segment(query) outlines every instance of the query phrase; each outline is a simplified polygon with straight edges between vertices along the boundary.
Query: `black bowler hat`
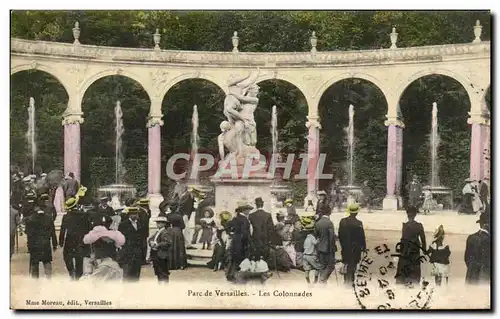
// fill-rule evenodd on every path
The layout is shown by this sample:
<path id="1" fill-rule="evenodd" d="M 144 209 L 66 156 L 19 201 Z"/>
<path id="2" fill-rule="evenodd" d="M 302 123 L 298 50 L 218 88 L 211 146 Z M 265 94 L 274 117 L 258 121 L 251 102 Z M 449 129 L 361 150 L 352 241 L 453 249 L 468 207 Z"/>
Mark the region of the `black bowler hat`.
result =
<path id="1" fill-rule="evenodd" d="M 488 213 L 484 212 L 485 213 L 481 213 L 478 220 L 477 219 L 476 223 L 480 223 L 489 224 L 490 222 L 490 217 Z"/>
<path id="2" fill-rule="evenodd" d="M 256 199 L 255 197 L 255 203 L 258 204 L 263 204 L 264 203 L 261 197 L 257 197 Z"/>

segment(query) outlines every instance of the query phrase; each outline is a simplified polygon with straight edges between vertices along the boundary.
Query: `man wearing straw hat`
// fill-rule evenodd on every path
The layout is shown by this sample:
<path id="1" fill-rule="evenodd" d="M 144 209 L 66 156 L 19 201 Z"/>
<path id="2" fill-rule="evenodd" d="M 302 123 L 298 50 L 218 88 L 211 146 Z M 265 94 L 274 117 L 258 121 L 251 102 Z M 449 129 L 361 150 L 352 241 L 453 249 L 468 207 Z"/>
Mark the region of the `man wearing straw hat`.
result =
<path id="1" fill-rule="evenodd" d="M 136 201 L 135 205 L 139 208 L 139 216 L 138 214 L 139 221 L 143 227 L 142 228 L 142 234 L 143 256 L 143 261 L 142 259 L 143 264 L 147 264 L 146 260 L 148 247 L 147 242 L 149 235 L 149 226 L 151 215 L 151 211 L 149 207 L 150 200 L 144 195 Z"/>
<path id="2" fill-rule="evenodd" d="M 65 210 L 68 212 L 63 217 L 60 230 L 59 239 L 59 246 L 63 248 L 63 257 L 69 274 L 72 279 L 77 280 L 83 275 L 83 257 L 89 254 L 89 247 L 83 243 L 83 238 L 90 230 L 90 223 L 87 215 L 79 209 L 80 206 L 77 198 L 69 198 L 65 203 Z"/>
<path id="3" fill-rule="evenodd" d="M 124 271 L 123 276 L 126 281 L 138 281 L 140 277 L 143 260 L 143 247 L 142 243 L 143 235 L 142 227 L 145 227 L 138 221 L 139 208 L 131 206 L 127 206 L 122 212 L 127 215 L 127 218 L 119 224 L 118 230 L 124 235 L 126 240 L 125 244 L 119 253 L 119 262 Z"/>
<path id="4" fill-rule="evenodd" d="M 352 204 L 348 206 L 349 216 L 341 219 L 339 226 L 338 236 L 341 248 L 342 263 L 347 267 L 344 276 L 344 282 L 349 285 L 352 285 L 354 279 L 354 275 L 357 265 L 361 259 L 361 255 L 362 251 L 366 250 L 366 241 L 365 234 L 362 222 L 356 218 L 360 208 L 358 204 Z"/>
<path id="5" fill-rule="evenodd" d="M 155 220 L 158 228 L 157 232 L 147 240 L 151 249 L 151 259 L 153 263 L 154 272 L 158 279 L 158 283 L 168 283 L 169 279 L 169 263 L 168 258 L 172 244 L 172 239 L 171 235 L 166 227 L 168 221 L 167 217 L 165 213 L 160 213 L 156 220 Z"/>

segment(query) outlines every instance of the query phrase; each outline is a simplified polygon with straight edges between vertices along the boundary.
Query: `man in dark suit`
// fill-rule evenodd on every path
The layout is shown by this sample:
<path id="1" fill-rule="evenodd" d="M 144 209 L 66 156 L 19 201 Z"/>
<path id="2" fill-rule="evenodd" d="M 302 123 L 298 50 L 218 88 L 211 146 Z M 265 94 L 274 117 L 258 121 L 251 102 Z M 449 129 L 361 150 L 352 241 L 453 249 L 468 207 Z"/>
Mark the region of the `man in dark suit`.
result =
<path id="1" fill-rule="evenodd" d="M 83 243 L 83 237 L 92 229 L 87 214 L 81 210 L 77 199 L 73 198 L 69 198 L 65 203 L 65 207 L 67 214 L 63 216 L 59 237 L 59 246 L 63 248 L 63 257 L 66 267 L 71 278 L 77 280 L 83 275 L 83 257 L 89 254 L 89 246 Z"/>
<path id="2" fill-rule="evenodd" d="M 329 217 L 331 210 L 330 204 L 327 198 L 326 192 L 323 190 L 321 190 L 317 192 L 317 196 L 319 197 L 316 207 L 316 215 L 327 215 L 327 213 Z"/>
<path id="3" fill-rule="evenodd" d="M 226 224 L 226 230 L 232 239 L 230 249 L 230 264 L 226 271 L 226 279 L 230 281 L 235 280 L 234 276 L 239 269 L 239 266 L 244 259 L 249 257 L 250 229 L 250 223 L 248 219 L 248 216 L 253 207 L 244 201 L 239 201 L 235 210 L 236 216 Z"/>
<path id="4" fill-rule="evenodd" d="M 362 251 L 366 250 L 366 240 L 362 222 L 356 218 L 360 208 L 358 204 L 351 204 L 348 208 L 350 216 L 341 219 L 339 226 L 338 236 L 341 248 L 342 263 L 347 266 L 347 270 L 343 277 L 346 284 L 351 285 L 354 279 L 354 275 L 357 265 L 361 259 L 361 255 Z"/>
<path id="5" fill-rule="evenodd" d="M 121 222 L 118 229 L 125 237 L 126 241 L 125 244 L 119 252 L 119 263 L 123 269 L 123 279 L 129 281 L 138 281 L 140 277 L 142 263 L 143 261 L 143 247 L 142 243 L 143 235 L 142 226 L 138 220 L 139 208 L 127 206 L 124 210 L 128 217 L 126 220 Z"/>
<path id="6" fill-rule="evenodd" d="M 491 239 L 489 231 L 490 218 L 488 213 L 482 213 L 478 221 L 480 228 L 478 232 L 468 236 L 466 243 L 464 258 L 467 268 L 466 279 L 466 283 L 469 284 L 490 283 L 491 269 L 491 256 L 490 245 Z"/>
<path id="7" fill-rule="evenodd" d="M 274 230 L 274 227 L 271 214 L 263 210 L 264 203 L 261 197 L 255 198 L 255 202 L 257 210 L 249 215 L 249 220 L 252 226 L 253 230 L 251 237 L 251 244 L 256 258 L 262 257 L 267 261 L 269 254 L 269 247 Z"/>
<path id="8" fill-rule="evenodd" d="M 36 213 L 26 220 L 26 232 L 28 239 L 30 258 L 30 275 L 35 278 L 39 278 L 39 263 L 42 262 L 44 266 L 44 270 L 46 278 L 50 278 L 52 274 L 52 253 L 51 248 L 55 251 L 57 247 L 57 241 L 54 229 L 54 224 L 52 220 L 52 216 L 46 214 L 44 210 L 40 208 L 38 208 Z"/>
<path id="9" fill-rule="evenodd" d="M 333 224 L 330 219 L 330 212 L 329 210 L 322 214 L 317 215 L 318 220 L 315 224 L 315 230 L 314 232 L 317 239 L 317 246 L 318 258 L 320 263 L 324 268 L 320 270 L 319 281 L 321 283 L 326 283 L 328 279 L 333 271 L 335 266 L 335 253 L 337 249 L 335 243 L 336 237 L 334 232 L 334 228 Z"/>
<path id="10" fill-rule="evenodd" d="M 143 264 L 147 264 L 146 260 L 147 250 L 147 242 L 149 235 L 149 226 L 151 215 L 151 211 L 149 207 L 150 202 L 148 198 L 144 197 L 137 200 L 136 204 L 139 209 L 139 222 L 145 227 L 142 227 L 142 232 L 143 240 L 142 238 L 143 252 Z"/>

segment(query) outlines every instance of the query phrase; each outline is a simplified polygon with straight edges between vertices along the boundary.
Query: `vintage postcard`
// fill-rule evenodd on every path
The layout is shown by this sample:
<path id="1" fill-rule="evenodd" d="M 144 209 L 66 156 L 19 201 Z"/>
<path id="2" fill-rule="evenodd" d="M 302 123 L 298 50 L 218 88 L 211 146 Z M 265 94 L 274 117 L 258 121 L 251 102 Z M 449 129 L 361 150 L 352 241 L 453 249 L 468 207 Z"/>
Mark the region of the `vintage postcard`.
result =
<path id="1" fill-rule="evenodd" d="M 202 309 L 275 309 L 390 310 L 491 309 L 490 139 L 491 135 L 491 11 L 59 11 L 11 10 L 10 71 L 10 303 L 12 309 Z"/>

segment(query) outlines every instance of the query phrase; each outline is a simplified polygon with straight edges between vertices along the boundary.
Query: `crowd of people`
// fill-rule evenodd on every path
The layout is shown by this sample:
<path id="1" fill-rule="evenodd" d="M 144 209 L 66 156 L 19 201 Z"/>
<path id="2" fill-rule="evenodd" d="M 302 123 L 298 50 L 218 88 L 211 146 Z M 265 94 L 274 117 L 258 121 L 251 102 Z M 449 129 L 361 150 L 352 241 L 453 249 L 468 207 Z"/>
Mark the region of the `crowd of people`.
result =
<path id="1" fill-rule="evenodd" d="M 46 277 L 51 277 L 52 252 L 59 248 L 63 248 L 63 259 L 70 278 L 74 280 L 113 280 L 140 281 L 142 267 L 151 263 L 159 283 L 169 282 L 171 270 L 188 269 L 188 250 L 201 243 L 203 249 L 213 249 L 212 257 L 206 266 L 216 271 L 224 270 L 226 281 L 241 283 L 254 279 L 264 282 L 273 276 L 273 270 L 288 271 L 294 268 L 303 270 L 307 283 L 326 283 L 334 272 L 337 277 L 337 270 L 343 275 L 345 284 L 352 284 L 356 268 L 368 246 L 362 222 L 357 217 L 361 206 L 354 201 L 347 206 L 348 216 L 341 219 L 337 235 L 330 217 L 336 203 L 334 198 L 330 201 L 325 191 L 319 191 L 315 200 L 307 203 L 314 212 L 299 216 L 292 199 L 284 200 L 285 212 L 279 212 L 274 223 L 271 213 L 264 211 L 264 201 L 260 197 L 255 199 L 253 205 L 245 201 L 239 201 L 234 213 L 225 211 L 215 216 L 211 205 L 206 205 L 207 194 L 195 188 L 179 185 L 173 196 L 159 204 L 160 213 L 154 220 L 158 229 L 151 234 L 149 225 L 151 216 L 148 199 L 145 194 L 127 200 L 125 208 L 114 209 L 109 206 L 110 198 L 101 197 L 99 204 L 89 205 L 87 189 L 78 183 L 70 173 L 56 185 L 46 182 L 47 175 L 22 177 L 13 176 L 14 187 L 11 196 L 11 222 L 14 230 L 18 224 L 24 224 L 28 247 L 30 276 L 39 278 L 39 265 L 43 264 Z M 419 210 L 418 205 L 406 208 L 408 220 L 403 226 L 401 240 L 396 246 L 399 255 L 396 268 L 396 283 L 408 285 L 418 284 L 421 279 L 420 263 L 415 261 L 425 254 L 429 256 L 436 284 L 448 279 L 451 250 L 445 243 L 445 233 L 443 225 L 436 230 L 432 243 L 428 246 L 423 225 L 415 220 Z M 480 230 L 467 239 L 464 259 L 467 267 L 466 282 L 473 283 L 488 281 L 490 277 L 490 218 L 489 205 L 485 205 L 478 221 Z M 60 210 L 63 216 L 58 237 L 54 225 L 55 217 Z M 14 239 L 11 231 L 11 258 L 14 251 Z M 340 260 L 336 259 L 337 241 L 340 247 Z M 64 201 L 63 209 L 57 207 L 59 201 Z"/>

